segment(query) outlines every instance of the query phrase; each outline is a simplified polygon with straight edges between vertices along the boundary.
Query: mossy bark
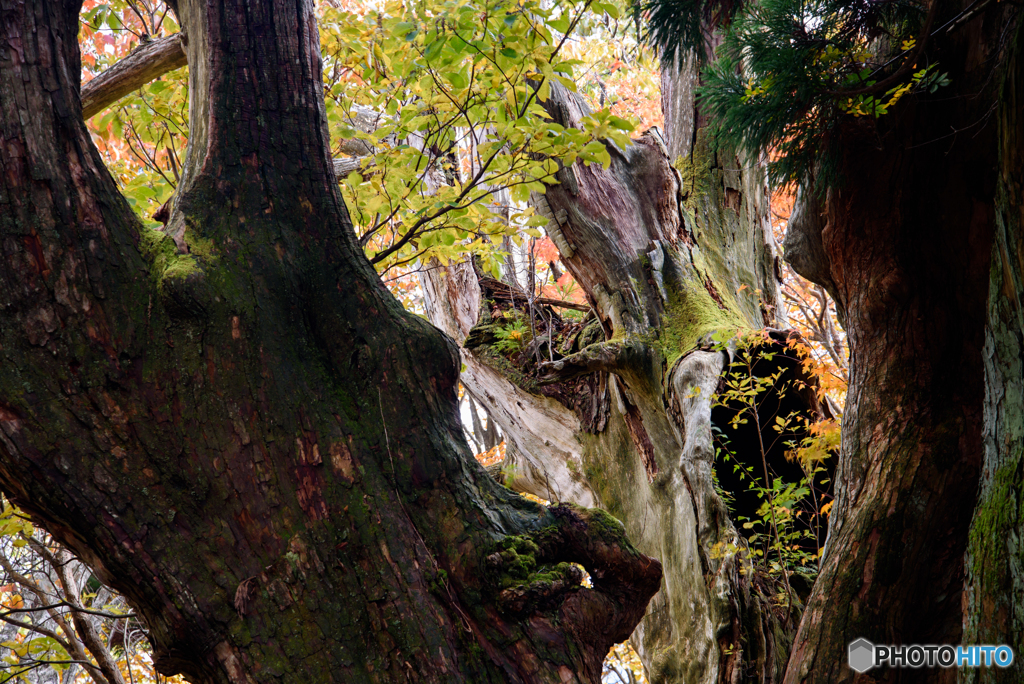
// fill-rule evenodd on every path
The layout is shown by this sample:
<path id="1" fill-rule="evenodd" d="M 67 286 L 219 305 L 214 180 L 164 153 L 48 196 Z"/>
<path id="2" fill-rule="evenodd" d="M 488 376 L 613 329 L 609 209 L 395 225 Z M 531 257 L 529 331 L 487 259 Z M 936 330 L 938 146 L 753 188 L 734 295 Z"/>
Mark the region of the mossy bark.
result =
<path id="1" fill-rule="evenodd" d="M 1024 548 L 1020 545 L 1024 515 L 1024 341 L 1024 309 L 1021 298 L 1024 291 L 1024 63 L 1024 31 L 1017 27 L 1010 61 L 1001 90 L 997 123 L 999 156 L 995 224 L 983 359 L 985 371 L 984 444 L 980 491 L 970 531 L 967 553 L 964 629 L 963 644 L 1008 644 L 1017 656 L 1011 668 L 963 669 L 960 682 L 1020 682 L 1024 671 L 1019 659 L 1024 650 Z"/>
<path id="2" fill-rule="evenodd" d="M 620 520 L 643 551 L 663 559 L 664 585 L 632 639 L 653 683 L 780 680 L 796 621 L 785 622 L 754 585 L 749 559 L 734 551 L 744 545 L 715 489 L 710 405 L 729 354 L 715 349 L 709 335 L 778 326 L 775 254 L 767 219 L 767 193 L 763 168 L 744 169 L 735 155 L 710 149 L 704 128 L 682 158 L 670 159 L 668 146 L 656 129 L 646 132 L 625 150 L 610 145 L 611 166 L 577 164 L 559 170 L 558 182 L 535 200 L 563 262 L 581 285 L 596 316 L 598 337 L 547 363 L 541 363 L 531 389 L 487 357 L 486 331 L 496 326 L 470 263 L 431 271 L 423 278 L 430 319 L 461 343 L 466 341 L 462 382 L 501 427 L 510 446 L 505 466 L 514 473 L 511 485 L 547 498 L 590 497 Z M 546 107 L 559 124 L 573 127 L 588 110 L 580 98 L 555 85 Z M 543 396 L 565 397 L 570 383 L 591 393 L 584 406 Z"/>
<path id="3" fill-rule="evenodd" d="M 660 581 L 661 569 L 588 510 L 548 511 L 496 485 L 472 459 L 461 433 L 456 404 L 457 352 L 431 325 L 402 311 L 361 254 L 335 184 L 323 111 L 318 40 L 311 3 L 178 2 L 188 42 L 193 130 L 184 178 L 165 235 L 143 227 L 118 192 L 82 124 L 79 97 L 78 4 L 37 1 L 0 8 L 7 43 L 0 56 L 0 353 L 0 487 L 131 601 L 150 629 L 158 671 L 185 674 L 194 682 L 597 682 L 607 647 L 629 635 Z M 534 539 L 539 566 L 575 561 L 603 580 L 591 590 L 564 581 L 528 611 L 503 610 L 488 558 L 508 536 Z"/>

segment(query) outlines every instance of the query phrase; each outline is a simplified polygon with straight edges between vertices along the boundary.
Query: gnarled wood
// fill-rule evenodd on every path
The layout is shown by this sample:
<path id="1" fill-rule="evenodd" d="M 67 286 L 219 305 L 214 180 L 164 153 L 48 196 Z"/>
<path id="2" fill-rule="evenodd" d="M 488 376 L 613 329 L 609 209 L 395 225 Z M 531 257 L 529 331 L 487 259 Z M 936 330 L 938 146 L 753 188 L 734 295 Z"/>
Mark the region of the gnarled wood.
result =
<path id="1" fill-rule="evenodd" d="M 781 679 L 787 647 L 776 617 L 751 584 L 752 573 L 742 555 L 723 551 L 743 544 L 712 482 L 715 452 L 711 427 L 711 405 L 728 355 L 700 348 L 710 332 L 776 324 L 774 252 L 766 219 L 766 194 L 762 172 L 741 173 L 736 158 L 712 154 L 702 140 L 675 170 L 659 133 L 652 129 L 624 150 L 610 145 L 611 167 L 578 164 L 559 170 L 556 184 L 533 199 L 566 266 L 582 286 L 601 330 L 571 354 L 542 351 L 535 375 L 521 379 L 505 357 L 495 356 L 485 334 L 494 324 L 481 302 L 480 288 L 470 265 L 428 270 L 424 279 L 428 313 L 433 321 L 465 344 L 462 382 L 475 397 L 483 384 L 495 402 L 481 401 L 512 445 L 524 444 L 536 434 L 547 436 L 539 417 L 570 411 L 542 394 L 565 398 L 562 385 L 579 373 L 596 392 L 597 420 L 565 421 L 557 431 L 559 443 L 577 442 L 575 473 L 552 446 L 532 441 L 530 454 L 515 446 L 512 458 L 539 464 L 533 472 L 571 475 L 622 523 L 645 552 L 663 557 L 664 585 L 632 639 L 652 682 L 717 682 L 745 676 L 768 682 Z M 573 127 L 588 111 L 582 100 L 555 84 L 545 106 L 559 124 Z M 538 493 L 548 491 L 542 478 L 514 479 L 510 484 Z"/>
<path id="2" fill-rule="evenodd" d="M 579 418 L 570 410 L 553 399 L 526 392 L 512 383 L 490 358 L 478 356 L 463 347 L 461 354 L 464 366 L 461 380 L 466 389 L 487 412 L 506 437 L 506 451 L 502 478 L 518 491 L 528 492 L 549 501 L 565 501 L 584 506 L 594 506 L 596 499 L 581 474 L 582 464 L 580 445 L 576 437 L 581 428 Z M 430 320 L 462 346 L 480 316 L 481 290 L 472 263 L 464 262 L 442 270 L 439 264 L 421 274 L 425 305 Z"/>

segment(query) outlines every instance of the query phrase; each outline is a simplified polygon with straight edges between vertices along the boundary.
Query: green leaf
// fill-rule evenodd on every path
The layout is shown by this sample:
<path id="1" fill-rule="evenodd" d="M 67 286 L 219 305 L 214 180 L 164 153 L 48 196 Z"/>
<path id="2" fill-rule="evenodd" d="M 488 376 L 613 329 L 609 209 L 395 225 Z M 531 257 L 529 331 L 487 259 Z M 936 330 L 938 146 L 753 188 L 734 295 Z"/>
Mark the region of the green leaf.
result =
<path id="1" fill-rule="evenodd" d="M 453 72 L 446 75 L 447 79 L 456 89 L 461 90 L 467 86 L 468 82 L 464 75 L 459 72 Z"/>

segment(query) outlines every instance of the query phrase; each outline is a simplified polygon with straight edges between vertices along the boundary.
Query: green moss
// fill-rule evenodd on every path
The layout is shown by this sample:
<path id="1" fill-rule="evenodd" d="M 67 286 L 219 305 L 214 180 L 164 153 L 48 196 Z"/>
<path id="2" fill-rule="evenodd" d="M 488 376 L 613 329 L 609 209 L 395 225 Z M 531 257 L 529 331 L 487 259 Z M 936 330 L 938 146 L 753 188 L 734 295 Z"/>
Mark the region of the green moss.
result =
<path id="1" fill-rule="evenodd" d="M 593 322 L 587 325 L 579 335 L 578 340 L 578 347 L 581 349 L 592 344 L 604 341 L 604 331 L 602 325 L 598 320 L 594 320 Z"/>
<path id="2" fill-rule="evenodd" d="M 177 248 L 172 238 L 162 231 L 142 227 L 139 232 L 140 249 L 144 257 L 159 267 L 165 267 L 168 260 L 173 259 L 177 252 Z"/>
<path id="3" fill-rule="evenodd" d="M 498 340 L 498 332 L 502 329 L 502 325 L 498 323 L 487 323 L 474 326 L 469 332 L 463 344 L 464 348 L 469 349 L 492 345 Z"/>
<path id="4" fill-rule="evenodd" d="M 216 249 L 212 240 L 205 238 L 201 238 L 186 232 L 186 239 L 191 254 L 201 258 L 208 263 L 214 263 L 218 257 Z"/>
<path id="5" fill-rule="evenodd" d="M 537 585 L 551 585 L 558 581 L 574 584 L 574 580 L 579 572 L 579 568 L 568 562 L 561 562 L 554 565 L 545 565 L 540 567 L 536 572 L 530 573 L 526 579 L 526 584 L 540 589 Z"/>
<path id="6" fill-rule="evenodd" d="M 284 557 L 288 564 L 292 572 L 296 571 L 300 565 L 300 558 L 298 554 L 294 552 L 290 551 L 284 554 Z"/>
<path id="7" fill-rule="evenodd" d="M 202 272 L 194 256 L 188 255 L 181 255 L 180 257 L 170 262 L 162 272 L 160 279 L 161 283 L 177 279 L 183 280 L 193 274 Z"/>
<path id="8" fill-rule="evenodd" d="M 499 611 L 517 614 L 525 614 L 556 602 L 559 596 L 581 584 L 583 573 L 577 566 L 568 562 L 549 564 L 538 564 L 539 547 L 530 537 L 514 535 L 503 538 L 498 545 L 498 550 L 488 556 L 489 563 L 495 572 L 492 581 L 497 591 Z M 553 526 L 538 533 L 538 539 L 556 532 L 557 526 Z"/>
<path id="9" fill-rule="evenodd" d="M 438 569 L 436 574 L 429 584 L 430 590 L 435 593 L 443 596 L 446 595 L 447 590 L 448 578 L 447 572 L 443 569 Z"/>
<path id="10" fill-rule="evenodd" d="M 574 480 L 579 481 L 581 474 L 577 461 L 573 458 L 569 458 L 566 463 L 568 469 Z"/>
<path id="11" fill-rule="evenodd" d="M 626 537 L 625 528 L 622 522 L 603 509 L 581 509 L 580 513 L 588 522 L 592 530 L 605 542 L 618 545 L 628 546 L 629 542 Z"/>
<path id="12" fill-rule="evenodd" d="M 139 235 L 142 254 L 153 266 L 152 272 L 156 275 L 158 289 L 162 292 L 165 285 L 173 281 L 183 281 L 195 274 L 203 272 L 196 256 L 211 260 L 213 256 L 212 241 L 194 238 L 190 243 L 193 254 L 181 254 L 172 238 L 164 232 L 142 227 Z"/>
<path id="13" fill-rule="evenodd" d="M 704 285 L 689 279 L 668 287 L 668 300 L 663 325 L 655 344 L 670 365 L 682 354 L 696 347 L 701 338 L 715 330 L 738 330 L 744 327 L 742 317 L 738 312 L 732 299 L 724 295 L 722 305 L 715 301 Z"/>
<path id="14" fill-rule="evenodd" d="M 569 503 L 561 503 L 556 508 L 568 512 L 569 516 L 574 516 L 586 525 L 588 533 L 591 537 L 595 538 L 608 545 L 619 546 L 625 550 L 635 550 L 627 537 L 624 524 L 618 519 L 605 510 L 597 508 L 585 508 Z M 559 518 L 566 514 L 559 515 L 557 510 L 553 510 Z"/>
<path id="15" fill-rule="evenodd" d="M 521 535 L 511 535 L 503 538 L 497 545 L 498 572 L 494 580 L 499 588 L 507 588 L 527 582 L 530 576 L 535 570 L 537 566 L 536 556 L 539 552 L 539 546 L 529 537 Z"/>
<path id="16" fill-rule="evenodd" d="M 498 353 L 491 347 L 478 347 L 474 353 L 475 358 L 498 371 L 519 388 L 529 393 L 537 393 L 539 388 L 538 384 L 520 371 L 506 358 Z"/>
<path id="17" fill-rule="evenodd" d="M 1000 467 L 995 473 L 988 494 L 978 505 L 970 532 L 971 570 L 979 586 L 998 587 L 1004 578 L 986 576 L 1005 572 L 1006 565 L 1006 534 L 1017 529 L 1022 516 L 1024 503 L 1018 501 L 1017 492 L 1020 486 L 1017 475 L 1022 455 Z"/>

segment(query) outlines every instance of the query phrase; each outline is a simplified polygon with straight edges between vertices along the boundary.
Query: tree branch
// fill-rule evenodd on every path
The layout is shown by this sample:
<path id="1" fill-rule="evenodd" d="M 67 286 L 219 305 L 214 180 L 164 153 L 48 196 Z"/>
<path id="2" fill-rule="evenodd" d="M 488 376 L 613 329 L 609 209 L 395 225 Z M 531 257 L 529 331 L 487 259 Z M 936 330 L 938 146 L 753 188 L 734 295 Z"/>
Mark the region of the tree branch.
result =
<path id="1" fill-rule="evenodd" d="M 69 573 L 65 562 L 55 563 L 51 561 L 67 601 L 71 603 L 72 610 L 71 615 L 74 626 L 79 639 L 95 660 L 104 677 L 112 684 L 125 684 L 120 672 L 110 652 L 105 648 L 99 633 L 94 625 L 79 612 L 83 607 L 76 602 L 76 597 L 80 595 L 80 591 L 72 574 Z"/>
<path id="2" fill-rule="evenodd" d="M 589 345 L 576 353 L 552 362 L 541 362 L 538 367 L 542 371 L 537 381 L 541 384 L 548 384 L 565 381 L 584 374 L 601 371 L 611 373 L 619 373 L 631 367 L 641 368 L 649 357 L 651 349 L 648 344 L 636 336 L 628 336 L 624 339 L 597 343 Z"/>
<path id="3" fill-rule="evenodd" d="M 930 7 L 925 24 L 918 37 L 915 46 L 912 51 L 905 51 L 901 54 L 910 53 L 895 73 L 873 84 L 856 89 L 831 91 L 828 93 L 840 97 L 850 97 L 884 91 L 900 81 L 904 76 L 912 70 L 923 53 L 931 35 L 931 28 L 937 15 L 939 2 L 935 0 Z"/>
<path id="4" fill-rule="evenodd" d="M 29 608 L 11 609 L 0 611 L 0 616 L 10 615 L 18 613 L 29 613 L 63 607 L 67 607 L 75 611 L 107 618 L 118 619 L 133 618 L 137 616 L 133 613 L 120 614 L 86 608 L 67 601 L 60 601 L 55 603 Z"/>
<path id="5" fill-rule="evenodd" d="M 164 74 L 188 64 L 179 33 L 166 37 L 153 40 L 142 44 L 127 56 L 82 86 L 81 97 L 83 118 L 88 119 L 105 109 L 118 100 Z"/>
<path id="6" fill-rule="evenodd" d="M 339 182 L 352 173 L 360 170 L 360 167 L 365 164 L 368 167 L 372 166 L 372 157 L 368 156 L 359 157 L 337 158 L 333 160 L 334 169 L 336 177 Z M 371 163 L 367 164 L 368 160 Z"/>

